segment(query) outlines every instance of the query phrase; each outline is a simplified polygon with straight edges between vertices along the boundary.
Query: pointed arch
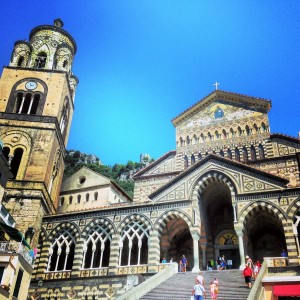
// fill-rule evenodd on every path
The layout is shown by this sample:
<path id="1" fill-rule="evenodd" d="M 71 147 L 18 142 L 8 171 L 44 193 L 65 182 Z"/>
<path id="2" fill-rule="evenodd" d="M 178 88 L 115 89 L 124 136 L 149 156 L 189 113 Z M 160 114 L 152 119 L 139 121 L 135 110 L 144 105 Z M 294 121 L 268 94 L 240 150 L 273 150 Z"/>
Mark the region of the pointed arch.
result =
<path id="1" fill-rule="evenodd" d="M 218 182 L 223 183 L 228 186 L 232 198 L 234 198 L 237 192 L 236 188 L 234 184 L 230 178 L 226 175 L 217 171 L 211 172 L 213 171 L 209 171 L 201 176 L 195 183 L 195 184 L 192 190 L 192 199 L 198 201 L 198 193 L 202 193 L 210 183 L 214 182 Z"/>
<path id="2" fill-rule="evenodd" d="M 159 235 L 160 236 L 162 232 L 167 225 L 167 223 L 173 220 L 173 219 L 180 218 L 184 220 L 187 224 L 191 231 L 193 227 L 192 221 L 188 215 L 185 212 L 173 209 L 171 209 L 169 210 L 164 212 L 159 216 L 155 222 L 153 227 L 155 231 L 157 231 Z"/>
<path id="3" fill-rule="evenodd" d="M 113 233 L 115 232 L 114 227 L 110 221 L 106 219 L 95 219 L 88 224 L 84 230 L 82 235 L 85 240 L 83 246 L 83 250 L 84 254 L 83 257 L 82 268 L 86 269 L 97 268 L 108 267 L 109 264 L 110 250 L 112 238 Z"/>
<path id="4" fill-rule="evenodd" d="M 271 202 L 266 202 L 258 201 L 245 206 L 239 213 L 238 218 L 238 222 L 245 224 L 250 217 L 254 215 L 259 210 L 267 210 L 270 214 L 274 216 L 278 219 L 280 220 L 280 222 L 286 221 L 286 217 L 284 212 L 282 209 L 275 205 Z"/>
<path id="5" fill-rule="evenodd" d="M 134 214 L 125 219 L 119 227 L 121 228 L 119 244 L 119 266 L 148 264 L 148 253 L 149 251 L 148 246 L 150 235 L 150 231 L 152 228 L 150 220 L 146 217 L 142 215 Z"/>

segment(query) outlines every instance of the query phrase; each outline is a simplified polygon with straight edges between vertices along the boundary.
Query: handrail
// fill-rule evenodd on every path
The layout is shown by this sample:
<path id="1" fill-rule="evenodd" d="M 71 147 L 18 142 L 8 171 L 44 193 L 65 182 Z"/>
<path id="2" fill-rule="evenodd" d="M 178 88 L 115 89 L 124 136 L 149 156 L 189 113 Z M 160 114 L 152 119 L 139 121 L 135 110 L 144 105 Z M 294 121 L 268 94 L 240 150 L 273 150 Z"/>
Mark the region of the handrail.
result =
<path id="1" fill-rule="evenodd" d="M 268 272 L 267 262 L 265 259 L 264 261 L 259 272 L 257 278 L 256 276 L 255 282 L 248 296 L 247 300 L 259 300 L 264 298 L 262 298 L 263 288 L 261 282 L 263 278 L 264 277 L 265 277 Z"/>
<path id="2" fill-rule="evenodd" d="M 176 273 L 178 273 L 178 264 L 176 263 L 172 263 L 172 264 L 153 276 L 148 279 L 137 286 L 131 289 L 115 299 L 119 300 L 137 300 L 157 286 L 169 278 Z"/>

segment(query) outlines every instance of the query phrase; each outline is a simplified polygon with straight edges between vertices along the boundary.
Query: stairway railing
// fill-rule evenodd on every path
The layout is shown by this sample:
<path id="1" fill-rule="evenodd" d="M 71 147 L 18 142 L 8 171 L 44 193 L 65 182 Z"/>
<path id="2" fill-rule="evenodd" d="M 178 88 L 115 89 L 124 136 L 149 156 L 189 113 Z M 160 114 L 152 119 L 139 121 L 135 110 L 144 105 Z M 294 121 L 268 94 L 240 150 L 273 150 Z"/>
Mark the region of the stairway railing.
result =
<path id="1" fill-rule="evenodd" d="M 255 278 L 255 283 L 254 283 L 247 299 L 248 300 L 257 300 L 264 299 L 263 294 L 264 291 L 261 283 L 264 276 L 265 277 L 267 275 L 268 271 L 267 263 L 265 260 L 262 265 L 258 275 L 256 279 Z"/>
<path id="2" fill-rule="evenodd" d="M 153 289 L 176 273 L 178 273 L 178 264 L 176 263 L 172 263 L 172 264 L 161 271 L 135 287 L 126 292 L 116 299 L 119 300 L 135 300 L 139 299 Z"/>

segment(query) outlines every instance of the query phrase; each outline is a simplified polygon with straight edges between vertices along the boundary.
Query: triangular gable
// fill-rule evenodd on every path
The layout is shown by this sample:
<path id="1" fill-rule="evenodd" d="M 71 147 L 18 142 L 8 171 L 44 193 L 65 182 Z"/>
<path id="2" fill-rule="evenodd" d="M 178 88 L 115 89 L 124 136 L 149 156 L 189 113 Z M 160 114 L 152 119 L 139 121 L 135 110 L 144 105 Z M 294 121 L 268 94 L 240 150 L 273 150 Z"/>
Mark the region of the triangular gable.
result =
<path id="1" fill-rule="evenodd" d="M 214 115 L 219 109 L 221 117 L 225 110 L 224 118 L 228 121 L 251 117 L 259 117 L 260 115 L 267 114 L 271 107 L 271 101 L 264 99 L 238 94 L 217 90 L 202 99 L 179 115 L 172 120 L 172 122 L 175 127 L 182 126 L 186 127 L 193 126 L 196 121 L 198 126 L 204 126 L 209 125 L 212 121 L 216 120 L 216 116 Z"/>
<path id="2" fill-rule="evenodd" d="M 89 188 L 96 186 L 109 185 L 111 184 L 111 180 L 106 177 L 89 169 L 86 167 L 82 167 L 82 168 L 70 176 L 62 183 L 61 192 L 69 191 L 73 190 Z"/>
<path id="3" fill-rule="evenodd" d="M 208 155 L 207 157 L 192 166 L 165 185 L 153 193 L 148 196 L 152 201 L 159 202 L 182 200 L 190 199 L 195 185 L 201 177 L 208 173 L 215 173 L 222 174 L 230 179 L 236 189 L 236 194 L 249 194 L 274 191 L 283 190 L 288 182 L 288 180 L 279 177 L 231 160 L 213 155 Z"/>
<path id="4" fill-rule="evenodd" d="M 156 160 L 151 164 L 136 173 L 133 177 L 135 180 L 140 178 L 141 177 L 163 174 L 175 172 L 175 161 L 176 151 L 171 151 Z"/>

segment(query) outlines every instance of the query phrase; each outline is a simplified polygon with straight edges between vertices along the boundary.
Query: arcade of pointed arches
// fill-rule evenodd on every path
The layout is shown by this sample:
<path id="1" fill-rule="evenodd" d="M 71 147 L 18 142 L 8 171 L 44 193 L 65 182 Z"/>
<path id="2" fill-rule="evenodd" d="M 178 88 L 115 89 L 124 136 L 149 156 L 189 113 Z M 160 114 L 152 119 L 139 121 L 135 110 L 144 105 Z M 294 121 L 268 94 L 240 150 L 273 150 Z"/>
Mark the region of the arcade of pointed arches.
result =
<path id="1" fill-rule="evenodd" d="M 42 231 L 40 242 L 40 247 L 48 240 L 49 250 L 45 249 L 48 253 L 48 262 L 47 271 L 50 272 L 72 270 L 75 250 L 76 245 L 82 247 L 83 253 L 80 269 L 87 269 L 108 268 L 111 254 L 111 246 L 113 239 L 118 238 L 118 266 L 124 266 L 147 265 L 149 257 L 149 245 L 151 234 L 158 232 L 158 239 L 162 238 L 168 224 L 174 221 L 179 220 L 184 223 L 190 233 L 196 229 L 192 224 L 190 217 L 185 213 L 179 210 L 169 210 L 158 217 L 154 223 L 147 217 L 143 215 L 134 214 L 127 216 L 117 228 L 110 220 L 103 218 L 94 220 L 87 224 L 80 235 L 80 229 L 73 222 L 59 224 L 46 239 L 46 234 Z M 286 223 L 286 218 L 284 213 L 272 203 L 256 202 L 244 208 L 239 217 L 238 221 L 247 227 L 247 222 L 259 212 L 268 212 L 268 214 Z M 218 173 L 213 176 L 203 176 L 197 183 L 197 194 L 204 191 L 211 182 L 216 181 L 222 184 L 229 186 L 230 194 L 234 194 L 235 190 L 234 186 L 226 176 Z M 234 242 L 230 244 L 230 248 L 237 248 L 237 243 L 234 228 L 232 230 L 219 232 L 215 237 L 215 244 L 220 244 L 220 250 L 224 246 L 229 244 L 218 242 L 223 234 L 231 233 L 234 237 Z M 296 215 L 300 215 L 299 208 L 295 208 L 291 211 Z M 278 222 L 282 227 L 282 231 L 284 230 L 282 222 Z M 161 244 L 157 249 L 162 251 Z"/>

